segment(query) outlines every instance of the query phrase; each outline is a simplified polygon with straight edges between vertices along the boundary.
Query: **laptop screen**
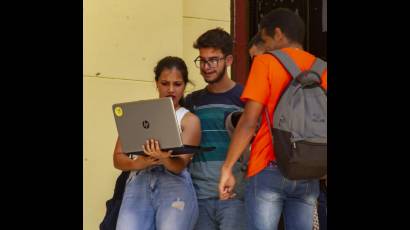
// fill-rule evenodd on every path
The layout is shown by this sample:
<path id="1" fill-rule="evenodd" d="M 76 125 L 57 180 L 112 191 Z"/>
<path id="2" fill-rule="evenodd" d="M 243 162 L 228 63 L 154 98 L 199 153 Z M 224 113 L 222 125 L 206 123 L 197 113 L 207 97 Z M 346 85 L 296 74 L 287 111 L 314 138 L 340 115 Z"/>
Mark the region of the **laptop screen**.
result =
<path id="1" fill-rule="evenodd" d="M 139 152 L 143 151 L 141 146 L 149 139 L 154 139 L 158 140 L 162 149 L 166 149 L 175 148 L 183 146 L 181 137 L 172 101 L 172 98 L 165 98 L 155 99 L 113 104 L 112 108 L 117 129 L 123 150 L 127 154 Z"/>

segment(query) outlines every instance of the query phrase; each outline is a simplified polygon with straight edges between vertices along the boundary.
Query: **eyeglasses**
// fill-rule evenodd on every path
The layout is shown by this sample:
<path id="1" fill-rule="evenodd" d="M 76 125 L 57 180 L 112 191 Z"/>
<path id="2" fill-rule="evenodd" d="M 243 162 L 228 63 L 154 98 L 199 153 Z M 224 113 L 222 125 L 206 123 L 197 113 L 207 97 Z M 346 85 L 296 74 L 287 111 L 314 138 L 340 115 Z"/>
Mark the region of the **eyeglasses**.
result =
<path id="1" fill-rule="evenodd" d="M 220 57 L 222 58 L 216 57 L 212 57 L 207 60 L 203 59 L 202 59 L 199 57 L 197 57 L 194 61 L 195 64 L 197 68 L 202 68 L 206 66 L 207 63 L 210 68 L 215 68 L 217 67 L 220 60 L 223 60 L 227 57 Z"/>

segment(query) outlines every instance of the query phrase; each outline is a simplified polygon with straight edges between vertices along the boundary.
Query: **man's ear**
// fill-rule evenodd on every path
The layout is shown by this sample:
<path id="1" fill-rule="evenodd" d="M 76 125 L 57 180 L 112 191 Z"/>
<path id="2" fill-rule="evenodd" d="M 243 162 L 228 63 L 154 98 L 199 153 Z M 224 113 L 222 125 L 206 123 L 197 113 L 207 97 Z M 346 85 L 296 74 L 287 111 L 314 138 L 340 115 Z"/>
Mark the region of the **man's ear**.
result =
<path id="1" fill-rule="evenodd" d="M 283 32 L 279 27 L 276 27 L 274 30 L 274 34 L 273 39 L 276 41 L 282 41 L 285 37 L 285 36 Z"/>
<path id="2" fill-rule="evenodd" d="M 233 55 L 229 54 L 231 55 L 227 55 L 225 60 L 227 65 L 227 66 L 231 66 L 233 62 Z"/>

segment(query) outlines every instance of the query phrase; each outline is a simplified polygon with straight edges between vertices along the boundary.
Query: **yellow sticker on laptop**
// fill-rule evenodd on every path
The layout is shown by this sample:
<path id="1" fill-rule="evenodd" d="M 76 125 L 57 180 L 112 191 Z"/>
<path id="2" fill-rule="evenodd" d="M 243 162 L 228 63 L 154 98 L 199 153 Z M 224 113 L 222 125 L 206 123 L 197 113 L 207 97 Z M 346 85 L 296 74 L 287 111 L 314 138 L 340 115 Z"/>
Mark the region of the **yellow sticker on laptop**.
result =
<path id="1" fill-rule="evenodd" d="M 122 117 L 123 115 L 123 111 L 121 107 L 117 106 L 116 108 L 115 106 L 114 112 L 117 117 Z"/>

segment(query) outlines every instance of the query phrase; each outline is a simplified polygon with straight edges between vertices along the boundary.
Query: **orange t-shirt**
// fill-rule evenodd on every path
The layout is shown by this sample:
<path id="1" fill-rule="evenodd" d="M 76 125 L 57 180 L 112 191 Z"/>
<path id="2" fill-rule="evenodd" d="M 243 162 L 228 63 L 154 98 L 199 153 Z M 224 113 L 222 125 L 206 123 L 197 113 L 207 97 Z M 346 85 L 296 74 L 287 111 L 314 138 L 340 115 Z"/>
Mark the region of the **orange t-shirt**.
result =
<path id="1" fill-rule="evenodd" d="M 252 100 L 260 103 L 268 107 L 269 118 L 272 118 L 273 112 L 283 91 L 287 86 L 292 78 L 290 74 L 286 71 L 280 62 L 270 54 L 264 54 L 255 56 L 248 79 L 241 97 L 242 101 Z M 247 176 L 249 177 L 255 175 L 265 168 L 269 163 L 270 161 L 275 160 L 275 155 L 272 143 L 271 135 L 269 131 L 266 119 L 265 111 L 263 110 L 261 114 L 262 122 L 259 130 L 252 144 L 250 159 L 249 158 Z M 316 57 L 300 49 L 294 48 L 285 48 L 281 50 L 289 55 L 299 68 L 303 71 L 309 69 L 312 65 Z M 321 74 L 322 83 L 322 87 L 327 90 L 327 69 Z M 272 120 L 270 122 L 272 125 Z"/>

